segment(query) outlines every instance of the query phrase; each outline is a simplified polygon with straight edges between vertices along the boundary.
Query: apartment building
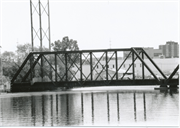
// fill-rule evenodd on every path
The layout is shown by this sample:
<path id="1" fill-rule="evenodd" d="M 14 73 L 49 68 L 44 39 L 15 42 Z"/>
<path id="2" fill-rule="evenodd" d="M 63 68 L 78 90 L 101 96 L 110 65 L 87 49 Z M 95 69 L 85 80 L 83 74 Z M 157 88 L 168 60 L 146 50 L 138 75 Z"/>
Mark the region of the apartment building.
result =
<path id="1" fill-rule="evenodd" d="M 163 54 L 165 58 L 179 58 L 179 44 L 176 42 L 172 41 L 168 41 L 168 43 L 167 41 L 165 45 L 159 45 L 159 49 L 163 50 L 162 51 L 162 55 Z"/>

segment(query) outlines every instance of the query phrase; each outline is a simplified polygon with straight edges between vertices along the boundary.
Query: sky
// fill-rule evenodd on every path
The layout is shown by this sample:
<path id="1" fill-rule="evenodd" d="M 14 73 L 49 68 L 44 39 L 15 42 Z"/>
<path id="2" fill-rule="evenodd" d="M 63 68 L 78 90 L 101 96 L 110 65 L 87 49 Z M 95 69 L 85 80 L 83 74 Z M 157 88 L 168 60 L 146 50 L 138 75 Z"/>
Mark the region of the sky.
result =
<path id="1" fill-rule="evenodd" d="M 103 0 L 97 1 L 93 0 L 77 1 L 76 0 L 72 1 L 66 0 L 67 1 L 57 0 L 50 0 L 50 25 L 51 41 L 52 43 L 58 40 L 62 40 L 63 37 L 68 36 L 70 39 L 77 40 L 80 50 L 100 49 L 119 48 L 142 47 L 153 47 L 157 49 L 160 45 L 164 44 L 168 41 L 172 41 L 179 42 L 179 0 L 174 0 L 169 1 L 165 0 L 138 0 L 140 1 L 133 0 L 129 1 L 129 0 L 124 1 L 120 0 L 112 1 Z M 17 44 L 31 43 L 31 33 L 30 10 L 30 4 L 29 0 L 1 0 L 1 20 L 1 31 L 0 35 L 1 43 L 1 51 L 16 51 Z M 32 15 L 35 17 L 33 21 L 34 27 L 39 27 L 39 21 L 36 12 Z M 44 13 L 42 22 L 45 32 L 47 29 L 47 20 Z M 39 46 L 40 44 L 36 36 L 35 46 Z M 48 45 L 45 40 L 42 45 L 48 47 Z M 33 0 L 33 4 L 36 6 L 37 0 Z M 41 0 L 42 4 L 46 5 L 46 1 Z"/>

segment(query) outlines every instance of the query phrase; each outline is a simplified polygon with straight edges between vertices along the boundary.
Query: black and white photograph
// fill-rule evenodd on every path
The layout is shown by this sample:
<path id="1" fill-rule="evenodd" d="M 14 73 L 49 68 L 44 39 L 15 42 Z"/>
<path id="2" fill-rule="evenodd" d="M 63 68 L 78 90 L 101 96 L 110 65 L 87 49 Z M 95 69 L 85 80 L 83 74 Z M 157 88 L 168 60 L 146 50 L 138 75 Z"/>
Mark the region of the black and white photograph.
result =
<path id="1" fill-rule="evenodd" d="M 179 34 L 180 0 L 0 0 L 0 127 L 109 127 L 132 128 L 179 128 L 179 123 Z"/>

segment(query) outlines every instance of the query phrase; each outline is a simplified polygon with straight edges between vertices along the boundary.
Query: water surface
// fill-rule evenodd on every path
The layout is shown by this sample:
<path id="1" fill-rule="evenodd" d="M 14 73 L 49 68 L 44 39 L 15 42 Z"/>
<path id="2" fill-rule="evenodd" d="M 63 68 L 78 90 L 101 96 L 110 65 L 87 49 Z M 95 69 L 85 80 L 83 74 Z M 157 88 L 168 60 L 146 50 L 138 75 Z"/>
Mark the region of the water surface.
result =
<path id="1" fill-rule="evenodd" d="M 103 87 L 99 88 L 89 88 L 75 89 L 67 91 L 44 92 L 24 93 L 0 94 L 0 126 L 178 126 L 179 106 L 179 95 L 178 91 L 163 91 L 155 90 L 147 88 L 143 89 L 131 89 L 115 87 Z"/>

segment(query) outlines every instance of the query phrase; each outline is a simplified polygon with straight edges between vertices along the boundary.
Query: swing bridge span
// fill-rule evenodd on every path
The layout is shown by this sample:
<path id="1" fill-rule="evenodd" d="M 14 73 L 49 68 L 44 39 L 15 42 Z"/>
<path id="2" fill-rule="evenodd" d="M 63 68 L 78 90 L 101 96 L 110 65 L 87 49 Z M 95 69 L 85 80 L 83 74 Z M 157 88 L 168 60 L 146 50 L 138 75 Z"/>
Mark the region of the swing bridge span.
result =
<path id="1" fill-rule="evenodd" d="M 102 86 L 150 86 L 159 85 L 159 87 L 168 88 L 178 88 L 179 84 L 179 77 L 175 78 L 173 77 L 178 73 L 179 65 L 175 67 L 170 76 L 167 77 L 158 66 L 150 57 L 143 48 L 125 48 L 123 49 L 111 49 L 91 50 L 69 51 L 45 52 L 31 52 L 26 58 L 15 74 L 11 81 L 11 92 L 31 92 L 36 91 L 55 90 L 59 88 L 89 87 Z M 140 77 L 136 77 L 136 69 L 135 62 L 138 60 L 141 64 L 141 70 Z M 123 69 L 123 66 L 130 58 L 131 62 L 128 67 L 120 76 L 119 71 Z M 119 62 L 120 54 L 126 50 L 129 54 L 123 59 L 121 63 Z M 114 72 L 110 72 L 109 65 L 113 60 L 114 66 Z M 145 70 L 149 72 L 153 78 L 150 79 L 146 77 Z M 86 64 L 86 69 L 89 70 L 88 74 L 83 71 L 85 70 L 82 66 Z M 161 80 L 154 72 L 154 68 L 161 76 Z M 152 66 L 150 66 L 146 63 L 145 58 L 150 62 Z M 130 79 L 125 79 L 128 74 L 132 75 Z M 98 65 L 99 66 L 103 67 L 97 70 Z M 101 64 L 103 60 L 106 64 Z M 76 70 L 72 70 L 75 66 Z M 153 65 L 153 71 L 152 67 Z"/>

